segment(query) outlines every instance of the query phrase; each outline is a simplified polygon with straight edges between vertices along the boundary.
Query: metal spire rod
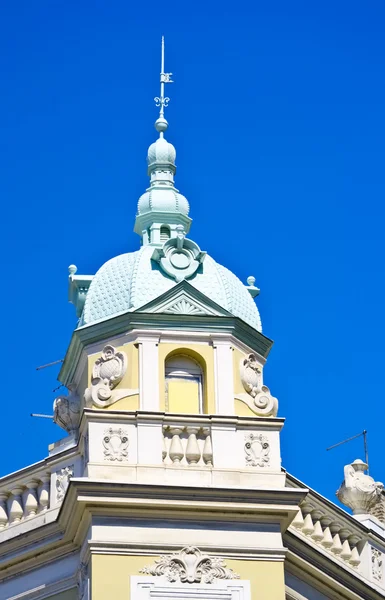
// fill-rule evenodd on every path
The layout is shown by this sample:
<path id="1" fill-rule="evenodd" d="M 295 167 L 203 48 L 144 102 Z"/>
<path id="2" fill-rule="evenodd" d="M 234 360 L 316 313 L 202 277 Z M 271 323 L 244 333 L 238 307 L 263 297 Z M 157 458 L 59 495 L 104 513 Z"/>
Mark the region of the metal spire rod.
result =
<path id="1" fill-rule="evenodd" d="M 154 98 L 157 107 L 160 107 L 159 118 L 164 120 L 164 108 L 167 107 L 170 99 L 164 95 L 164 85 L 167 83 L 171 83 L 173 82 L 171 78 L 172 73 L 165 73 L 164 68 L 164 36 L 162 36 L 161 47 L 161 62 L 160 85 L 160 96 Z"/>
<path id="2" fill-rule="evenodd" d="M 348 442 L 349 442 L 359 437 L 363 436 L 364 447 L 365 459 L 366 464 L 368 465 L 367 472 L 369 475 L 369 466 L 368 455 L 367 434 L 367 430 L 363 430 L 362 432 L 344 440 L 327 448 L 326 450 L 328 451 Z"/>

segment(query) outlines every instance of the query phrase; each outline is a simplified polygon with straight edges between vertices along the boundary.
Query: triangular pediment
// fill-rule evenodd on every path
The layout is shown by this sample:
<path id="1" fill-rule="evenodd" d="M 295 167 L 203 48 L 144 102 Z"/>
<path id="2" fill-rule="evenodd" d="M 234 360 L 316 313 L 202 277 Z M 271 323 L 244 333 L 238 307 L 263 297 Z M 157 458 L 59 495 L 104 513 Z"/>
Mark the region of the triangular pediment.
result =
<path id="1" fill-rule="evenodd" d="M 133 312 L 146 313 L 154 313 L 197 316 L 232 316 L 229 312 L 217 304 L 186 281 L 184 280 L 163 294 L 146 304 L 138 308 Z"/>

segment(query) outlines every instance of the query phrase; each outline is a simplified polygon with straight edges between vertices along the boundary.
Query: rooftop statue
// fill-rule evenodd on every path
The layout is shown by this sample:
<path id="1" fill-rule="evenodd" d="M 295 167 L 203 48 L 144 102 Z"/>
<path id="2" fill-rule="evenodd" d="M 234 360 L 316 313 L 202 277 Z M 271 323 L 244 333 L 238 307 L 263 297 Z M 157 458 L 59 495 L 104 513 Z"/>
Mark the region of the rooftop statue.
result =
<path id="1" fill-rule="evenodd" d="M 363 514 L 367 514 L 371 512 L 374 506 L 381 502 L 382 493 L 384 486 L 382 482 L 377 482 L 365 472 L 369 466 L 361 460 L 357 459 L 352 463 L 344 467 L 344 476 L 345 478 L 336 494 L 341 503 L 351 508 L 354 515 Z"/>

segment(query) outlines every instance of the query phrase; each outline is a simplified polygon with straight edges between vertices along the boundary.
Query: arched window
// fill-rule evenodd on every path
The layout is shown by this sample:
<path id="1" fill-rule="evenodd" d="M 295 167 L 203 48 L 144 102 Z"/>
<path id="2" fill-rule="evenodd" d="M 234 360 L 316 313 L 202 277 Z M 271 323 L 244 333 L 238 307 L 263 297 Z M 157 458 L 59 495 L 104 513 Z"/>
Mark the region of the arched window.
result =
<path id="1" fill-rule="evenodd" d="M 199 364 L 189 356 L 181 355 L 173 355 L 166 361 L 165 368 L 165 406 L 166 412 L 187 413 L 203 413 L 203 373 Z"/>
<path id="2" fill-rule="evenodd" d="M 160 241 L 161 243 L 165 243 L 171 236 L 169 227 L 165 225 L 162 225 L 160 229 Z"/>

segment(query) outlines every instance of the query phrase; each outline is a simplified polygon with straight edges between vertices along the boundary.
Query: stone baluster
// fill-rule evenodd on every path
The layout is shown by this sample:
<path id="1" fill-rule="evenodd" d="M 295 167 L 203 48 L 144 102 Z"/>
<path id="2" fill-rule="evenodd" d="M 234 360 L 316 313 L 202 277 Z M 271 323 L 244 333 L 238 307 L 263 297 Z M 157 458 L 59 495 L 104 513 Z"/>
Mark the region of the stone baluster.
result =
<path id="1" fill-rule="evenodd" d="M 324 548 L 329 549 L 332 547 L 333 543 L 333 538 L 330 529 L 330 525 L 332 521 L 331 517 L 323 516 L 321 518 L 321 524 L 323 528 L 323 537 L 321 541 L 321 544 Z"/>
<path id="2" fill-rule="evenodd" d="M 342 542 L 342 550 L 340 555 L 343 560 L 348 561 L 351 559 L 352 553 L 348 539 L 351 534 L 351 532 L 345 528 L 342 528 L 339 533 L 340 538 Z"/>
<path id="3" fill-rule="evenodd" d="M 333 538 L 333 542 L 331 548 L 331 552 L 337 555 L 341 554 L 342 550 L 342 545 L 341 540 L 339 534 L 340 527 L 339 523 L 333 521 L 330 525 L 330 530 L 332 534 Z"/>
<path id="4" fill-rule="evenodd" d="M 300 530 L 303 528 L 304 524 L 304 520 L 301 509 L 299 509 L 293 521 L 292 522 L 293 527 L 294 527 L 299 530 Z"/>
<path id="5" fill-rule="evenodd" d="M 201 457 L 201 452 L 198 444 L 197 437 L 196 437 L 199 431 L 199 427 L 193 427 L 189 426 L 185 428 L 188 435 L 187 447 L 186 448 L 186 460 L 189 465 L 196 465 L 199 461 Z"/>
<path id="6" fill-rule="evenodd" d="M 352 549 L 351 554 L 351 559 L 350 557 L 349 562 L 354 568 L 358 567 L 361 562 L 360 554 L 359 554 L 357 546 L 361 540 L 359 536 L 358 536 L 354 534 L 349 536 L 348 540 Z"/>
<path id="7" fill-rule="evenodd" d="M 41 483 L 39 487 L 39 506 L 41 511 L 47 510 L 49 503 L 50 476 L 48 474 L 40 477 Z"/>
<path id="8" fill-rule="evenodd" d="M 212 466 L 213 464 L 213 456 L 211 436 L 210 428 L 204 428 L 203 427 L 202 432 L 205 437 L 205 438 L 202 455 L 204 463 L 208 466 Z"/>
<path id="9" fill-rule="evenodd" d="M 311 514 L 313 523 L 314 525 L 314 529 L 312 533 L 310 534 L 312 539 L 316 542 L 321 542 L 324 536 L 320 520 L 322 516 L 322 512 L 318 510 L 313 510 Z"/>
<path id="10" fill-rule="evenodd" d="M 169 456 L 173 464 L 177 464 L 180 463 L 184 456 L 184 452 L 180 437 L 184 429 L 180 427 L 170 427 L 169 430 L 172 437 L 169 452 Z"/>
<path id="11" fill-rule="evenodd" d="M 33 516 L 37 514 L 38 509 L 37 492 L 38 481 L 32 480 L 26 483 L 27 490 L 25 493 L 24 504 L 25 516 L 28 518 Z"/>
<path id="12" fill-rule="evenodd" d="M 7 504 L 8 494 L 6 493 L 1 492 L 0 495 L 0 530 L 7 526 L 8 524 L 8 519 Z"/>
<path id="13" fill-rule="evenodd" d="M 314 531 L 314 526 L 311 514 L 312 510 L 314 510 L 314 507 L 305 503 L 301 506 L 302 512 L 304 516 L 304 523 L 302 528 L 302 532 L 306 535 L 311 535 Z"/>
<path id="14" fill-rule="evenodd" d="M 16 487 L 10 490 L 11 495 L 9 499 L 9 516 L 11 524 L 20 522 L 23 517 L 24 512 L 23 510 L 22 501 L 23 487 Z"/>

